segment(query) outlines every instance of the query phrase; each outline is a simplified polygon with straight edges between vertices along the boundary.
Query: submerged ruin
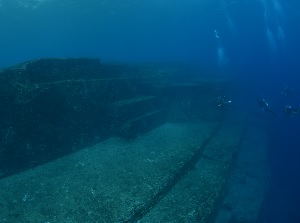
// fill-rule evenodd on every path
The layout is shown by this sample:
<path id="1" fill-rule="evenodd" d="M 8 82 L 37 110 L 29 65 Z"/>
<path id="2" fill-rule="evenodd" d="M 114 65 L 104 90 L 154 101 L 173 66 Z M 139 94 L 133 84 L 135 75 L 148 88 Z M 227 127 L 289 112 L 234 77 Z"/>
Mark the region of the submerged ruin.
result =
<path id="1" fill-rule="evenodd" d="M 225 95 L 230 91 L 231 81 L 207 76 L 195 75 L 191 69 L 169 65 L 131 65 L 111 63 L 102 63 L 97 59 L 42 59 L 26 62 L 0 71 L 0 101 L 1 105 L 0 140 L 0 222 L 50 222 L 94 222 L 105 223 L 138 222 L 142 223 L 167 222 L 254 222 L 261 216 L 269 172 L 267 165 L 267 136 L 262 125 L 245 110 L 225 109 L 218 107 L 216 101 L 219 95 Z"/>

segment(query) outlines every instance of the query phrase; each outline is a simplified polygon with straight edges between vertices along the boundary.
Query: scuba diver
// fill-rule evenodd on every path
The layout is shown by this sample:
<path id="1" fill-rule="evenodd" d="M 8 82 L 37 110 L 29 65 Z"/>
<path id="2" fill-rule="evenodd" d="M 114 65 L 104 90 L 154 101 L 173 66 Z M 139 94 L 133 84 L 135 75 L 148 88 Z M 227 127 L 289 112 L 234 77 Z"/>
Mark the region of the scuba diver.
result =
<path id="1" fill-rule="evenodd" d="M 231 109 L 231 102 L 233 101 L 229 100 L 228 100 L 227 96 L 219 96 L 217 99 L 217 106 L 221 108 L 227 109 Z"/>
<path id="2" fill-rule="evenodd" d="M 275 113 L 269 108 L 269 104 L 268 103 L 265 99 L 261 98 L 257 98 L 259 99 L 257 100 L 259 105 L 259 107 L 263 108 L 261 109 L 272 114 L 273 116 L 274 117 L 275 117 Z"/>
<path id="3" fill-rule="evenodd" d="M 291 117 L 293 117 L 293 116 L 298 114 L 300 111 L 300 106 L 296 107 L 288 106 L 284 106 L 286 107 L 283 107 L 282 111 L 287 115 Z"/>

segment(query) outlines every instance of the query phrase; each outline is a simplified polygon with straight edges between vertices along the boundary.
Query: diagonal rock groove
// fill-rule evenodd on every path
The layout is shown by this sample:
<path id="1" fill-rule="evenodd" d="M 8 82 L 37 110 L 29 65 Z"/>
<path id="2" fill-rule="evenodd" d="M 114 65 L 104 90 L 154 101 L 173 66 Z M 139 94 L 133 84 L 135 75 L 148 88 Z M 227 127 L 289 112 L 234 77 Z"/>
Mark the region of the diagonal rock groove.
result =
<path id="1" fill-rule="evenodd" d="M 140 219 L 159 203 L 161 199 L 163 199 L 172 189 L 190 170 L 194 168 L 196 164 L 199 160 L 202 155 L 203 150 L 208 144 L 215 136 L 217 134 L 223 123 L 224 122 L 220 122 L 212 132 L 210 135 L 202 144 L 197 150 L 192 157 L 179 168 L 176 173 L 175 173 L 168 179 L 167 183 L 154 194 L 151 200 L 145 202 L 145 204 L 141 205 L 135 209 L 132 213 L 129 213 L 129 216 L 119 220 L 118 223 L 132 223 L 136 222 Z"/>
<path id="2" fill-rule="evenodd" d="M 216 201 L 216 207 L 212 213 L 210 213 L 210 216 L 209 216 L 207 221 L 210 222 L 215 222 L 216 216 L 219 211 L 221 207 L 222 203 L 223 200 L 226 195 L 226 191 L 228 187 L 229 176 L 233 171 L 235 167 L 236 169 L 237 160 L 240 150 L 237 148 L 240 148 L 245 136 L 249 123 L 246 123 L 249 121 L 246 121 L 243 128 L 242 128 L 239 142 L 238 143 L 235 147 L 236 147 L 233 159 L 228 170 L 228 175 L 226 178 L 226 180 L 221 190 L 220 196 L 219 197 Z M 198 214 L 196 217 L 198 223 L 203 221 L 202 216 Z M 208 159 L 212 159 L 211 157 L 207 157 Z M 247 120 L 248 120 L 248 118 L 244 118 Z"/>

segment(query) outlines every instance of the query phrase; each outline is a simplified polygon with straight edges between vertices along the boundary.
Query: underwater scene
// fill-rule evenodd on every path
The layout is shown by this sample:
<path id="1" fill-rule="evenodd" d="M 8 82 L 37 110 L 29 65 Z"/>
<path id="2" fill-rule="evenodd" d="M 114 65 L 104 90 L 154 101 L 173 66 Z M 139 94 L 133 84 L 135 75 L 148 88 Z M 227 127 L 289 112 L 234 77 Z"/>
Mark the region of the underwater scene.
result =
<path id="1" fill-rule="evenodd" d="M 300 1 L 294 0 L 63 0 L 0 0 L 0 223 L 300 223 L 300 41 Z"/>

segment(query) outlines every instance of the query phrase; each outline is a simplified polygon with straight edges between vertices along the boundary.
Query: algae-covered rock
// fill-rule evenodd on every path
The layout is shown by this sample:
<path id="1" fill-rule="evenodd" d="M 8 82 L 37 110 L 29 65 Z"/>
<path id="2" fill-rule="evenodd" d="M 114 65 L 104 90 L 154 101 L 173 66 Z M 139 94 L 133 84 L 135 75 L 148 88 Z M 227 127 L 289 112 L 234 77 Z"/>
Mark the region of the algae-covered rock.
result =
<path id="1" fill-rule="evenodd" d="M 0 74 L 0 100 L 1 104 L 0 111 L 1 118 L 0 123 L 0 177 L 18 171 L 40 164 L 77 150 L 88 145 L 98 142 L 114 134 L 117 129 L 124 124 L 124 120 L 113 121 L 110 112 L 111 103 L 138 95 L 142 95 L 141 86 L 143 78 L 139 69 L 125 65 L 113 64 L 101 64 L 98 59 L 42 59 L 23 63 L 3 70 Z"/>
<path id="2" fill-rule="evenodd" d="M 217 82 L 193 82 L 182 69 L 175 66 L 153 65 L 129 65 L 113 63 L 102 63 L 97 59 L 81 58 L 53 59 L 41 59 L 30 61 L 5 69 L 0 72 L 0 160 L 0 178 L 50 161 L 111 137 L 118 136 L 123 138 L 132 139 L 160 126 L 167 120 L 175 121 L 206 119 L 210 116 L 215 119 L 218 115 L 210 103 L 223 88 L 223 83 Z"/>

